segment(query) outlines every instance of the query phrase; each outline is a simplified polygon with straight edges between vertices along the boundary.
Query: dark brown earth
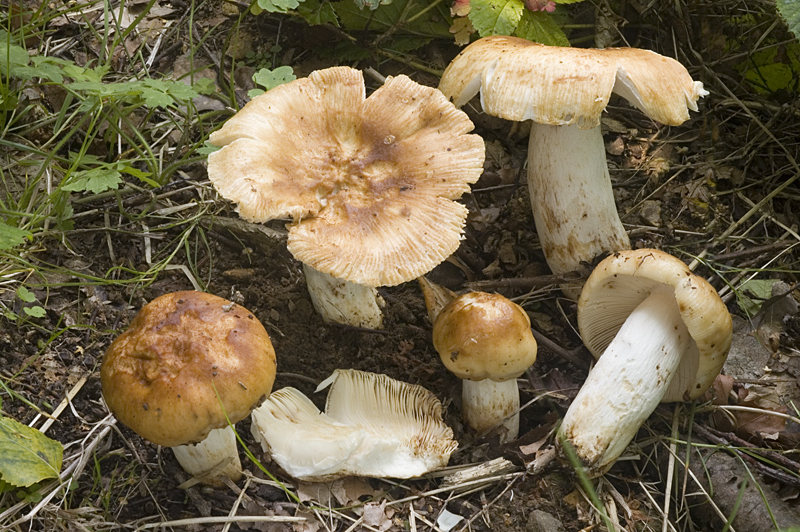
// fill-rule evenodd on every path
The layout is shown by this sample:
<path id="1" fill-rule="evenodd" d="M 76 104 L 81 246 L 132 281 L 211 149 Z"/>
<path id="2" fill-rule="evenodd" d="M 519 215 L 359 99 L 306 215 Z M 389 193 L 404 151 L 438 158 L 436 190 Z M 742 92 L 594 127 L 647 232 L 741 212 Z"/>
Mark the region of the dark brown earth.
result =
<path id="1" fill-rule="evenodd" d="M 162 189 L 106 199 L 89 197 L 76 207 L 75 229 L 39 241 L 36 248 L 17 250 L 33 266 L 24 273 L 47 314 L 43 319 L 14 322 L 0 318 L 0 359 L 3 414 L 37 428 L 72 389 L 77 392 L 46 433 L 66 446 L 66 458 L 91 442 L 110 421 L 101 397 L 99 370 L 104 351 L 143 304 L 166 292 L 194 289 L 190 276 L 209 292 L 244 305 L 266 326 L 279 359 L 275 388 L 295 386 L 322 406 L 325 396 L 314 393 L 315 385 L 339 367 L 382 373 L 432 390 L 445 406 L 446 418 L 460 444 L 451 466 L 504 457 L 520 472 L 533 459 L 519 448 L 548 436 L 586 376 L 590 359 L 576 331 L 575 305 L 557 290 L 538 245 L 522 170 L 528 140 L 525 129 L 465 108 L 488 144 L 484 176 L 462 200 L 470 211 L 463 242 L 455 255 L 432 271 L 429 278 L 453 290 L 496 291 L 514 299 L 528 311 L 534 330 L 551 343 L 540 342 L 539 359 L 520 382 L 523 404 L 539 398 L 521 412 L 521 439 L 504 446 L 490 440 L 478 440 L 460 421 L 460 381 L 444 369 L 431 343 L 431 324 L 417 283 L 379 289 L 387 305 L 384 330 L 370 331 L 323 323 L 314 310 L 306 290 L 301 265 L 285 249 L 285 242 L 240 223 L 231 205 L 214 195 L 202 164 L 187 165 Z M 721 290 L 742 271 L 759 272 L 759 276 L 797 283 L 798 169 L 800 125 L 795 86 L 775 92 L 759 92 L 741 76 L 748 50 L 765 39 L 784 50 L 790 35 L 762 5 L 749 25 L 728 22 L 751 8 L 735 2 L 707 2 L 640 11 L 639 1 L 616 8 L 618 29 L 630 44 L 676 56 L 711 92 L 689 122 L 679 127 L 660 127 L 621 101 L 612 100 L 604 132 L 618 206 L 634 247 L 658 247 L 688 262 L 702 257 L 695 270 Z M 240 503 L 236 489 L 177 488 L 186 478 L 169 450 L 157 448 L 118 423 L 98 442 L 84 471 L 66 494 L 61 493 L 14 530 L 121 530 L 161 521 L 227 515 L 236 507 L 238 515 L 304 515 L 310 519 L 295 531 L 346 530 L 353 522 L 325 509 L 316 514 L 300 508 L 282 490 L 267 484 L 249 483 Z M 591 511 L 572 468 L 552 463 L 545 472 L 495 480 L 480 491 L 457 497 L 451 492 L 425 495 L 440 484 L 437 478 L 397 483 L 371 479 L 360 502 L 416 496 L 414 518 L 405 502 L 371 528 L 398 530 L 429 527 L 445 506 L 476 530 L 524 531 L 557 530 L 538 509 L 569 530 L 603 529 L 597 513 Z M 670 435 L 673 406 L 661 407 L 640 434 L 641 459 L 619 462 L 599 487 L 606 508 L 616 507 L 624 530 L 660 530 L 665 476 L 657 464 L 669 445 L 658 439 Z M 336 35 L 282 18 L 249 18 L 244 23 L 256 49 L 275 45 L 275 24 L 281 22 L 280 46 L 298 51 Z M 790 315 L 775 350 L 790 378 L 800 375 L 797 354 L 798 319 Z M 673 498 L 671 522 L 680 530 L 720 529 L 709 509 L 689 516 Z M 363 60 L 353 66 L 375 68 L 385 75 L 403 73 L 435 87 L 436 77 L 400 63 Z M 435 41 L 421 50 L 419 57 L 440 69 L 459 51 L 452 43 Z M 756 476 L 765 489 L 783 493 L 790 504 L 797 504 L 798 470 L 782 480 Z M 311 48 L 293 66 L 298 77 L 334 63 Z M 263 455 L 250 434 L 248 420 L 236 426 L 245 443 L 271 473 L 288 481 Z M 292 524 L 236 522 L 229 530 L 288 530 Z M 786 451 L 794 440 L 749 438 L 754 443 Z M 140 276 L 174 252 L 170 265 L 183 267 Z M 233 22 L 226 18 L 209 43 L 215 47 Z M 13 290 L 1 296 L 3 304 L 21 312 Z M 20 494 L 5 493 L 0 512 L 12 507 Z M 173 529 L 221 530 L 223 525 L 197 524 Z M 260 479 L 266 476 L 241 453 L 247 469 Z M 576 9 L 580 20 L 594 21 L 593 9 Z M 725 299 L 732 314 L 743 315 L 731 294 Z M 217 4 L 208 4 L 204 17 L 220 17 Z M 680 414 L 680 431 L 687 430 L 689 417 L 686 408 Z M 284 235 L 284 219 L 266 225 Z M 170 214 L 159 214 L 159 208 L 189 206 Z M 708 415 L 698 413 L 693 422 L 709 425 Z M 30 504 L 15 511 L 18 518 L 32 510 Z M 340 514 L 360 516 L 360 510 L 339 509 Z M 378 85 L 368 77 L 368 93 Z"/>

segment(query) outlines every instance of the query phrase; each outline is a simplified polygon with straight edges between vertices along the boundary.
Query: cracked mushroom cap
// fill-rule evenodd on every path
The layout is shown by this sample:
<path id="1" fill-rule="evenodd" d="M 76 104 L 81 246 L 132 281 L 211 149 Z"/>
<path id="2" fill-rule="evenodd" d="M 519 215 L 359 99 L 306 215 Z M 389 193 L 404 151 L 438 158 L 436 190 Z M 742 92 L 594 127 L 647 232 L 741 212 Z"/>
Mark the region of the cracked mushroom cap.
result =
<path id="1" fill-rule="evenodd" d="M 388 78 L 385 84 L 366 98 L 362 72 L 346 67 L 332 67 L 275 88 L 255 98 L 210 137 L 213 144 L 224 148 L 208 156 L 208 176 L 221 195 L 237 204 L 240 216 L 254 223 L 291 215 L 295 221 L 289 226 L 288 248 L 297 259 L 334 277 L 368 286 L 391 286 L 413 279 L 435 267 L 458 247 L 468 209 L 455 201 L 481 176 L 484 158 L 483 139 L 468 132 L 474 128 L 470 120 L 436 89 L 423 86 L 402 75 Z"/>
<path id="2" fill-rule="evenodd" d="M 459 108 L 480 92 L 483 108 L 488 114 L 515 121 L 530 119 L 540 124 L 559 125 L 575 124 L 582 129 L 590 129 L 598 125 L 602 111 L 606 108 L 612 92 L 617 93 L 654 120 L 667 125 L 680 125 L 689 118 L 689 110 L 697 111 L 697 99 L 707 94 L 701 82 L 693 81 L 686 68 L 676 61 L 648 50 L 629 48 L 590 49 L 547 46 L 510 36 L 493 36 L 479 39 L 468 46 L 452 61 L 443 74 L 439 88 Z"/>
<path id="3" fill-rule="evenodd" d="M 436 319 L 433 328 L 433 343 L 445 366 L 459 378 L 476 381 L 487 379 L 502 381 L 517 378 L 536 361 L 537 345 L 531 331 L 530 319 L 522 308 L 501 295 L 482 292 L 471 292 L 460 296 L 444 307 Z"/>
<path id="4" fill-rule="evenodd" d="M 276 368 L 275 354 L 268 334 L 259 321 L 247 309 L 214 295 L 192 291 L 181 291 L 160 296 L 143 307 L 125 332 L 115 339 L 105 354 L 101 369 L 101 380 L 104 399 L 112 413 L 122 422 L 144 438 L 159 445 L 173 447 L 202 441 L 211 430 L 227 426 L 226 413 L 232 424 L 245 417 L 269 395 L 274 381 Z"/>
<path id="5" fill-rule="evenodd" d="M 689 351 L 685 353 L 662 401 L 667 402 L 686 401 L 697 398 L 707 390 L 723 366 L 731 343 L 732 325 L 730 314 L 714 288 L 704 279 L 696 275 L 680 260 L 666 253 L 651 248 L 618 252 L 608 257 L 597 266 L 583 287 L 578 304 L 578 326 L 585 345 L 596 358 L 600 357 L 619 331 L 629 314 L 659 286 L 672 287 L 682 319 L 692 338 Z"/>

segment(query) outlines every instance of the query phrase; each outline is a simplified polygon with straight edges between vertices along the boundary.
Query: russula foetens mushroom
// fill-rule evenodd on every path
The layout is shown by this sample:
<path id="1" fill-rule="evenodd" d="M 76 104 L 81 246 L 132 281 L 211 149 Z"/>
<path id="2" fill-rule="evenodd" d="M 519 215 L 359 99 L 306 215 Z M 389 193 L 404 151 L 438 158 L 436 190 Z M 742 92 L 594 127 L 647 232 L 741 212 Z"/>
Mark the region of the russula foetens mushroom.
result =
<path id="1" fill-rule="evenodd" d="M 324 414 L 305 395 L 293 388 L 284 388 L 273 393 L 253 414 L 252 430 L 255 437 L 278 464 L 293 478 L 310 481 L 329 481 L 341 477 L 355 475 L 373 477 L 411 478 L 445 466 L 457 445 L 451 429 L 443 423 L 441 404 L 431 392 L 419 386 L 398 381 L 383 375 L 353 370 L 337 370 L 319 385 L 318 391 L 330 386 Z"/>
<path id="2" fill-rule="evenodd" d="M 629 240 L 616 210 L 600 126 L 600 117 L 614 91 L 655 121 L 668 125 L 680 125 L 689 118 L 689 110 L 697 110 L 697 99 L 707 94 L 701 82 L 693 81 L 686 69 L 676 61 L 647 50 L 628 48 L 589 49 L 545 46 L 515 37 L 493 36 L 480 39 L 467 46 L 445 70 L 439 88 L 457 106 L 463 106 L 479 92 L 485 113 L 510 120 L 533 120 L 528 151 L 528 181 L 534 219 L 545 257 L 553 273 L 560 274 L 577 269 L 581 261 L 590 262 L 601 253 L 631 248 Z M 564 292 L 577 299 L 578 289 L 568 288 Z"/>
<path id="3" fill-rule="evenodd" d="M 483 173 L 484 147 L 481 137 L 467 133 L 473 129 L 471 121 L 436 89 L 423 86 L 402 75 L 391 77 L 367 98 L 361 72 L 345 66 L 316 71 L 255 98 L 209 138 L 212 144 L 223 148 L 207 157 L 209 178 L 222 196 L 236 203 L 240 216 L 254 223 L 289 216 L 295 220 L 289 225 L 288 250 L 306 265 L 307 277 L 323 274 L 320 287 L 333 283 L 325 275 L 361 286 L 316 292 L 316 284 L 309 286 L 315 305 L 329 321 L 374 328 L 382 322 L 373 287 L 397 285 L 422 275 L 444 260 L 459 246 L 467 213 L 466 207 L 456 202 Z M 363 291 L 374 303 L 354 306 L 362 311 L 352 318 L 338 294 Z M 315 303 L 330 299 L 331 305 Z"/>
<path id="4" fill-rule="evenodd" d="M 117 337 L 105 353 L 101 368 L 101 383 L 105 402 L 119 421 L 150 442 L 172 448 L 178 460 L 185 470 L 205 483 L 214 486 L 224 486 L 220 474 L 236 481 L 242 474 L 235 435 L 231 425 L 244 418 L 269 395 L 275 378 L 276 364 L 275 354 L 268 333 L 254 315 L 244 308 L 217 296 L 196 291 L 180 291 L 160 296 L 143 307 L 135 317 L 126 331 Z"/>
<path id="5" fill-rule="evenodd" d="M 578 304 L 578 325 L 584 343 L 598 360 L 567 412 L 559 431 L 559 436 L 571 444 L 591 476 L 603 475 L 622 453 L 641 425 L 661 402 L 689 401 L 703 395 L 723 366 L 731 342 L 732 324 L 730 315 L 714 288 L 704 279 L 692 273 L 682 261 L 659 250 L 641 249 L 618 252 L 603 260 L 591 274 L 582 291 Z"/>
<path id="6" fill-rule="evenodd" d="M 516 379 L 536 361 L 537 345 L 530 328 L 530 319 L 522 308 L 501 295 L 481 292 L 472 292 L 460 296 L 445 306 L 436 318 L 433 327 L 433 343 L 446 368 L 462 380 L 462 413 L 466 422 L 479 433 L 484 433 L 496 426 L 501 442 L 505 443 L 516 438 L 519 432 L 519 391 Z"/>

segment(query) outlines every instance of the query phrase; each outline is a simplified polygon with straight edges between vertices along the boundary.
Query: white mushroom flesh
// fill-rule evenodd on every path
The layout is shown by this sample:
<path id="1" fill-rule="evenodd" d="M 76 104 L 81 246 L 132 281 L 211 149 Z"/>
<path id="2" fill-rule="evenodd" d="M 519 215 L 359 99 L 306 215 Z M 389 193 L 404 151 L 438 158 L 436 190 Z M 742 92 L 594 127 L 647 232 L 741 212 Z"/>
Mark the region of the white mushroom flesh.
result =
<path id="1" fill-rule="evenodd" d="M 630 249 L 629 238 L 617 214 L 609 172 L 606 164 L 604 143 L 599 125 L 591 129 L 581 129 L 576 125 L 555 126 L 533 123 L 529 139 L 528 162 L 528 184 L 534 220 L 544 254 L 553 273 L 560 274 L 578 269 L 580 262 L 589 259 L 609 250 Z M 563 286 L 563 290 L 576 300 L 580 288 Z"/>
<path id="2" fill-rule="evenodd" d="M 591 476 L 602 474 L 616 461 L 633 438 L 641 425 L 660 403 L 674 376 L 684 354 L 689 351 L 693 341 L 683 321 L 671 287 L 663 285 L 652 292 L 628 317 L 591 372 L 566 414 L 560 429 L 561 436 L 572 445 Z"/>
<path id="3" fill-rule="evenodd" d="M 225 486 L 221 479 L 222 475 L 234 481 L 241 479 L 241 464 L 238 454 L 236 435 L 231 425 L 222 428 L 211 430 L 204 440 L 196 444 L 172 447 L 174 454 L 184 470 L 193 476 L 199 478 L 206 484 L 218 487 Z"/>
<path id="4" fill-rule="evenodd" d="M 519 414 L 520 400 L 518 386 L 515 378 L 500 382 L 489 379 L 484 379 L 479 381 L 463 380 L 462 393 L 463 419 L 480 434 L 485 433 L 494 427 L 498 427 L 495 432 L 499 435 L 501 443 L 505 443 L 516 438 L 519 433 Z"/>

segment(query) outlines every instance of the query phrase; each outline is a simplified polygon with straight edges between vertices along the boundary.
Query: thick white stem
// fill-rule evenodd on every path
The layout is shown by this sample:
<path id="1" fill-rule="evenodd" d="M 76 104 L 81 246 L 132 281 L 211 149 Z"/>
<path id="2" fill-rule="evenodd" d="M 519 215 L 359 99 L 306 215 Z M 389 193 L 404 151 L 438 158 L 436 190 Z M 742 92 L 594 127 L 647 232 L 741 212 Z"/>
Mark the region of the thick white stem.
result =
<path id="1" fill-rule="evenodd" d="M 234 481 L 240 480 L 242 474 L 235 433 L 231 425 L 218 429 L 212 430 L 204 440 L 198 444 L 173 447 L 172 449 L 178 461 L 185 470 L 194 477 L 200 477 L 202 483 L 216 487 L 224 487 L 225 483 L 219 478 L 224 475 Z"/>
<path id="2" fill-rule="evenodd" d="M 632 312 L 588 376 L 586 381 L 568 410 L 560 429 L 560 435 L 571 444 L 591 476 L 599 476 L 607 471 L 633 438 L 641 425 L 660 403 L 679 364 L 683 354 L 688 351 L 692 340 L 682 320 L 671 287 L 662 287 L 657 289 Z"/>
<path id="3" fill-rule="evenodd" d="M 488 379 L 477 381 L 463 380 L 462 395 L 462 408 L 464 420 L 479 433 L 487 431 L 496 425 L 503 423 L 496 431 L 499 435 L 502 444 L 516 439 L 519 433 L 519 416 L 518 412 L 520 405 L 519 391 L 516 379 L 511 379 L 500 382 Z"/>
<path id="4" fill-rule="evenodd" d="M 530 136 L 528 154 L 528 184 L 535 224 L 546 260 L 554 274 L 560 274 L 577 269 L 581 261 L 591 262 L 594 258 L 604 252 L 630 249 L 630 242 L 617 213 L 600 126 L 584 131 L 575 126 L 553 126 L 533 123 Z M 572 289 L 568 295 L 577 297 L 579 290 Z"/>
<path id="5" fill-rule="evenodd" d="M 374 288 L 342 280 L 329 275 L 304 264 L 304 271 L 308 289 L 313 305 L 325 322 L 329 322 L 373 329 L 381 329 L 383 314 L 381 308 L 383 301 Z"/>

